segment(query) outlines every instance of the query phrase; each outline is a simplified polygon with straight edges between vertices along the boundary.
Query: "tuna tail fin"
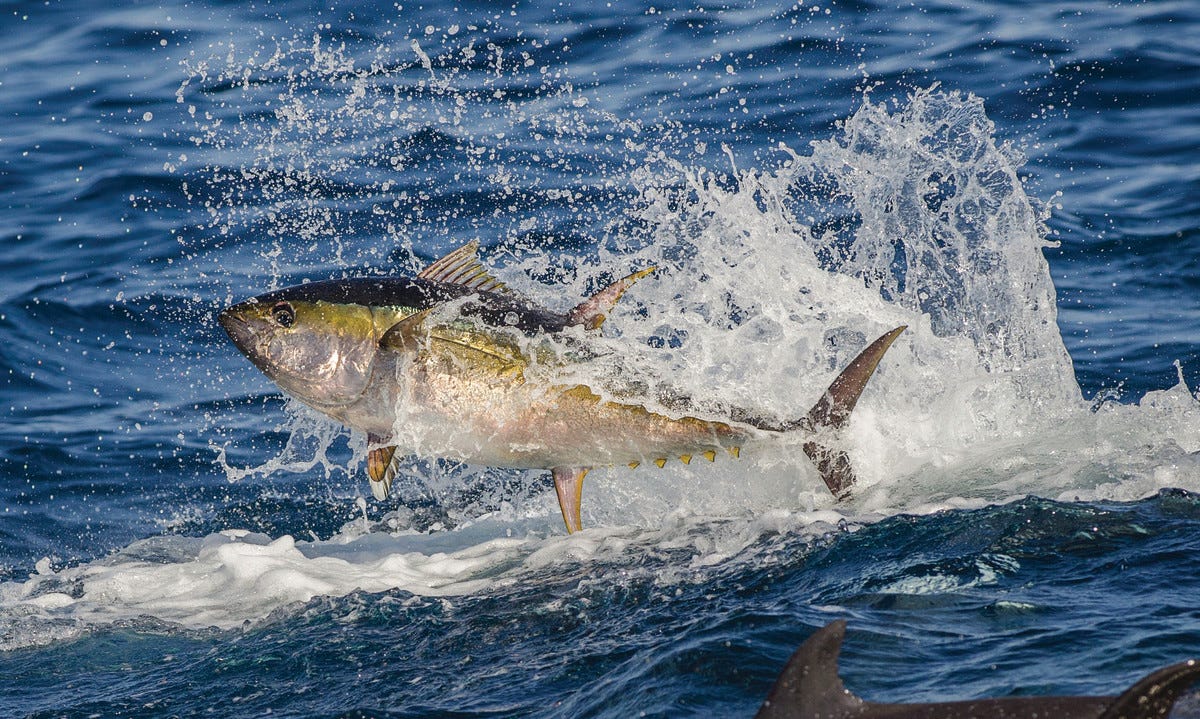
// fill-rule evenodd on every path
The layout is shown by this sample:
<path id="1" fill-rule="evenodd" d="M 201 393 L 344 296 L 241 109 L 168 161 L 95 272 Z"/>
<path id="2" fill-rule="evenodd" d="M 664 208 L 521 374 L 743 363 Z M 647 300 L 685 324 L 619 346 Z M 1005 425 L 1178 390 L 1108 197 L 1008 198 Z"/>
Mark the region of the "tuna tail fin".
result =
<path id="1" fill-rule="evenodd" d="M 1158 670 L 1139 681 L 1114 700 L 1099 719 L 1167 719 L 1177 699 L 1200 678 L 1200 661 L 1190 660 Z"/>
<path id="2" fill-rule="evenodd" d="M 820 717 L 824 719 L 839 719 L 860 715 L 864 701 L 847 690 L 838 674 L 838 660 L 846 626 L 844 619 L 829 624 L 815 633 L 799 647 L 791 657 L 756 715 L 754 719 L 782 719 L 796 717 Z"/>
<path id="3" fill-rule="evenodd" d="M 886 351 L 907 326 L 900 326 L 878 338 L 859 354 L 838 376 L 811 409 L 805 418 L 795 424 L 816 433 L 826 433 L 840 429 L 846 424 L 862 392 Z M 843 450 L 830 448 L 821 443 L 819 438 L 804 443 L 803 450 L 816 466 L 824 482 L 839 501 L 848 497 L 855 481 L 855 476 L 847 455 Z"/>

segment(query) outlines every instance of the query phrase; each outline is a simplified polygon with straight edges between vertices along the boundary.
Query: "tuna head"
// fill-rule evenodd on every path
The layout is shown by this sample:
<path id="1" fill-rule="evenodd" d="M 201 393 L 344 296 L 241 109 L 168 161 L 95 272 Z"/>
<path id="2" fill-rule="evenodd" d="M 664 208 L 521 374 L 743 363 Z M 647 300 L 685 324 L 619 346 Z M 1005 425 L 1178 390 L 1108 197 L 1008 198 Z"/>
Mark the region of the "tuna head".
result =
<path id="1" fill-rule="evenodd" d="M 349 404 L 362 395 L 369 381 L 378 345 L 371 309 L 365 305 L 334 303 L 289 297 L 289 290 L 259 296 L 228 308 L 219 314 L 218 320 L 240 351 L 268 377 L 289 394 L 319 409 L 331 409 Z"/>

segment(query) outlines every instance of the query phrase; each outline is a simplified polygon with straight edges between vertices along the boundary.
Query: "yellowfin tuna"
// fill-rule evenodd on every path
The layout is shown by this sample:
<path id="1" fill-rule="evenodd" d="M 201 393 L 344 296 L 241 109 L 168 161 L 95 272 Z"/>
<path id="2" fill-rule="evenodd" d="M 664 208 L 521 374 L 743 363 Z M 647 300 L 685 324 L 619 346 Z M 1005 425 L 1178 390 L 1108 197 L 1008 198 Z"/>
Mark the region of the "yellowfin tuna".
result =
<path id="1" fill-rule="evenodd" d="M 648 409 L 650 399 L 602 397 L 595 387 L 568 382 L 545 382 L 533 368 L 598 357 L 570 326 L 597 332 L 611 308 L 634 282 L 653 271 L 645 268 L 611 284 L 564 314 L 538 307 L 508 289 L 479 263 L 474 241 L 436 261 L 413 278 L 365 278 L 316 282 L 267 293 L 223 310 L 218 319 L 239 349 L 284 391 L 368 437 L 368 472 L 375 497 L 386 499 L 403 452 L 428 453 L 481 465 L 551 470 L 567 531 L 579 531 L 582 482 L 589 468 L 652 461 L 662 467 L 666 457 L 680 457 L 685 463 L 698 454 L 712 461 L 719 449 L 737 456 L 743 444 L 773 433 L 802 431 L 812 436 L 803 447 L 839 500 L 847 495 L 855 480 L 846 455 L 823 444 L 831 431 L 842 427 L 887 348 L 905 328 L 897 327 L 872 343 L 838 376 L 806 416 L 788 422 L 769 422 L 737 409 L 718 419 L 687 415 L 673 417 Z"/>

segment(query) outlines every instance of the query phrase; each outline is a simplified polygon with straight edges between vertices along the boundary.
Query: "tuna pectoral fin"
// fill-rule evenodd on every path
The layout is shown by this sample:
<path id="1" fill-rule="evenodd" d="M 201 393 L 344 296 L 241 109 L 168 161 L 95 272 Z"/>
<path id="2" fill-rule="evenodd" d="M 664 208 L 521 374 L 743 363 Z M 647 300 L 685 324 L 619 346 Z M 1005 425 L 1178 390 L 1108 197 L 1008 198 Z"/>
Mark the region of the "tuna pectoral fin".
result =
<path id="1" fill-rule="evenodd" d="M 589 469 L 584 468 L 575 468 L 555 467 L 552 472 L 557 496 L 562 514 L 568 533 L 573 533 L 582 529 L 580 514 L 583 481 Z"/>
<path id="2" fill-rule="evenodd" d="M 424 328 L 423 324 L 433 309 L 429 308 L 409 315 L 392 326 L 380 337 L 379 344 L 380 348 L 404 351 L 416 351 L 420 346 L 422 339 L 428 337 L 428 330 Z"/>
<path id="3" fill-rule="evenodd" d="M 383 500 L 388 497 L 392 483 L 397 472 L 398 459 L 396 455 L 396 447 L 389 445 L 377 447 L 369 450 L 367 462 L 368 474 L 373 495 L 378 500 Z M 383 440 L 375 435 L 368 435 L 368 444 L 376 444 Z"/>
<path id="4" fill-rule="evenodd" d="M 575 307 L 568 313 L 568 322 L 572 325 L 581 325 L 588 329 L 598 329 L 606 318 L 607 314 L 620 298 L 624 292 L 638 280 L 652 273 L 656 268 L 650 267 L 631 274 L 609 285 Z"/>
<path id="5" fill-rule="evenodd" d="M 846 424 L 862 392 L 886 351 L 907 326 L 900 326 L 881 336 L 859 354 L 831 384 L 807 415 L 805 423 L 813 431 L 819 434 L 839 429 Z M 822 478 L 835 497 L 840 500 L 848 496 L 855 480 L 854 474 L 847 455 L 842 451 L 825 447 L 818 439 L 804 443 L 804 451 L 817 467 Z"/>

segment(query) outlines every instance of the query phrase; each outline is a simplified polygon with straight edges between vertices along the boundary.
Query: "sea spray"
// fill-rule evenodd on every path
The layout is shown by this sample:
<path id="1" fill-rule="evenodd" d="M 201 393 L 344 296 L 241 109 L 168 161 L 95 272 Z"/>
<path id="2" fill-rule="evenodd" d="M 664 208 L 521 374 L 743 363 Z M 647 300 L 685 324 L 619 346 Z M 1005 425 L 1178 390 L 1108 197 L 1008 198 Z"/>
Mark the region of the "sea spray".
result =
<path id="1" fill-rule="evenodd" d="M 56 569 L 0 586 L 0 607 L 11 628 L 5 647 L 42 643 L 112 622 L 165 622 L 190 627 L 257 621 L 316 594 L 342 595 L 353 591 L 486 594 L 500 587 L 537 586 L 573 572 L 599 575 L 599 585 L 647 571 L 666 596 L 751 562 L 780 562 L 766 537 L 800 535 L 814 540 L 898 513 L 978 506 L 1031 494 L 1064 499 L 1134 499 L 1170 486 L 1200 491 L 1198 399 L 1185 384 L 1147 395 L 1139 405 L 1082 402 L 1055 324 L 1053 293 L 1044 259 L 1046 208 L 1024 194 L 1017 151 L 997 140 L 981 99 L 928 89 L 891 105 L 868 97 L 834 134 L 804 150 L 779 148 L 776 162 L 751 162 L 731 150 L 688 161 L 669 123 L 653 130 L 607 117 L 577 99 L 567 82 L 536 81 L 509 95 L 524 69 L 460 37 L 455 51 L 420 42 L 425 59 L 362 61 L 318 37 L 297 39 L 250 61 L 232 52 L 181 90 L 197 146 L 183 167 L 202 167 L 191 197 L 208 212 L 213 241 L 183 238 L 196 265 L 212 270 L 204 254 L 211 243 L 248 261 L 213 273 L 236 287 L 220 297 L 296 281 L 363 272 L 404 273 L 459 242 L 482 234 L 494 272 L 543 304 L 564 310 L 609 275 L 652 264 L 661 270 L 630 292 L 604 326 L 609 341 L 655 378 L 712 404 L 730 403 L 790 418 L 808 406 L 838 368 L 879 328 L 910 324 L 861 401 L 845 439 L 863 483 L 851 503 L 836 507 L 794 442 L 754 456 L 656 468 L 596 470 L 589 478 L 583 536 L 563 537 L 544 476 L 414 461 L 406 475 L 420 501 L 448 504 L 447 521 L 413 521 L 408 506 L 378 524 L 356 515 L 332 539 L 308 541 L 229 530 L 201 538 L 155 537 L 101 561 Z M 294 414 L 281 427 L 296 439 L 278 456 L 232 471 L 246 483 L 286 467 L 355 472 L 354 461 L 328 460 L 327 445 L 341 435 L 313 416 Z M 477 217 L 469 191 L 440 206 L 420 181 L 400 187 L 388 171 L 435 163 L 439 174 L 459 161 L 461 188 L 482 187 L 506 212 Z M 630 137 L 618 159 L 609 145 L 582 187 L 569 186 L 589 152 L 588 134 L 604 131 Z M 184 602 L 151 585 L 215 573 L 235 585 L 195 584 Z M 487 59 L 499 79 L 465 90 L 453 67 Z M 557 163 L 553 180 L 526 174 L 527 162 Z M 573 218 L 592 229 L 593 238 L 555 234 Z M 649 557 L 666 557 L 671 571 L 640 569 Z M 531 217 L 548 206 L 557 213 L 550 222 Z M 251 111 L 223 117 L 240 101 Z M 507 480 L 520 491 L 494 491 Z"/>
<path id="2" fill-rule="evenodd" d="M 928 89 L 890 104 L 868 97 L 832 138 L 813 142 L 807 155 L 781 145 L 774 166 L 756 170 L 730 150 L 705 155 L 711 168 L 681 158 L 674 128 L 619 127 L 639 140 L 625 145 L 634 171 L 599 182 L 615 190 L 598 207 L 567 212 L 587 225 L 609 215 L 592 245 L 542 233 L 516 210 L 485 238 L 485 259 L 509 284 L 547 306 L 563 310 L 610 277 L 647 264 L 660 270 L 625 297 L 604 328 L 620 365 L 709 406 L 736 405 L 781 418 L 796 417 L 873 334 L 901 323 L 911 325 L 868 390 L 846 437 L 864 487 L 881 486 L 864 505 L 885 511 L 957 497 L 960 466 L 1024 467 L 1018 457 L 995 457 L 1066 424 L 1091 424 L 1057 328 L 1053 291 L 1044 257 L 1047 207 L 1027 196 L 1019 180 L 1020 152 L 998 139 L 980 98 Z M 210 167 L 207 188 L 224 198 L 207 206 L 224 232 L 266 224 L 270 245 L 261 251 L 271 287 L 296 272 L 303 257 L 314 260 L 304 279 L 346 274 L 350 251 L 366 272 L 410 273 L 423 262 L 413 255 L 417 244 L 438 253 L 469 238 L 446 234 L 453 225 L 479 232 L 470 205 L 426 207 L 419 186 L 398 192 L 389 175 L 370 169 L 389 157 L 388 135 L 422 138 L 415 169 L 456 163 L 495 193 L 523 185 L 525 154 L 590 153 L 589 134 L 614 131 L 610 118 L 572 101 L 569 81 L 527 75 L 493 57 L 497 73 L 480 88 L 459 85 L 464 38 L 447 39 L 438 52 L 424 45 L 410 65 L 358 60 L 345 48 L 316 37 L 286 40 L 263 62 L 230 54 L 214 74 L 222 83 L 241 76 L 242 101 L 253 106 L 269 90 L 287 101 L 274 119 L 250 117 L 234 128 L 201 122 L 197 143 L 225 151 L 231 142 L 256 157 L 237 174 Z M 586 506 L 597 521 L 654 523 L 665 514 L 828 506 L 831 502 L 795 442 L 782 441 L 775 451 L 747 458 L 754 466 L 669 467 L 656 475 L 615 468 L 593 477 Z M 293 196 L 301 182 L 267 170 L 302 166 L 310 177 L 344 177 L 363 199 L 391 193 L 391 203 L 372 203 L 371 220 L 340 227 L 327 222 L 350 195 L 313 186 Z M 484 489 L 459 496 L 452 513 L 465 518 L 507 507 L 515 492 Z M 417 484 L 443 498 L 480 475 L 438 465 L 433 478 Z M 988 469 L 960 488 L 993 500 L 1012 496 Z M 1032 453 L 1032 492 L 1054 471 L 1057 450 Z M 534 497 L 545 482 L 530 472 L 514 477 Z M 538 202 L 570 199 L 572 190 L 537 189 Z M 504 84 L 524 86 L 520 100 L 495 101 Z M 463 120 L 471 107 L 485 117 L 487 132 Z M 386 241 L 351 242 L 353 232 L 383 236 Z M 580 368 L 581 382 L 613 368 Z M 380 267 L 381 246 L 401 247 Z M 268 473 L 286 462 L 276 457 L 258 469 Z M 286 210 L 292 200 L 319 213 Z M 752 483 L 739 477 L 747 469 L 759 475 Z"/>

